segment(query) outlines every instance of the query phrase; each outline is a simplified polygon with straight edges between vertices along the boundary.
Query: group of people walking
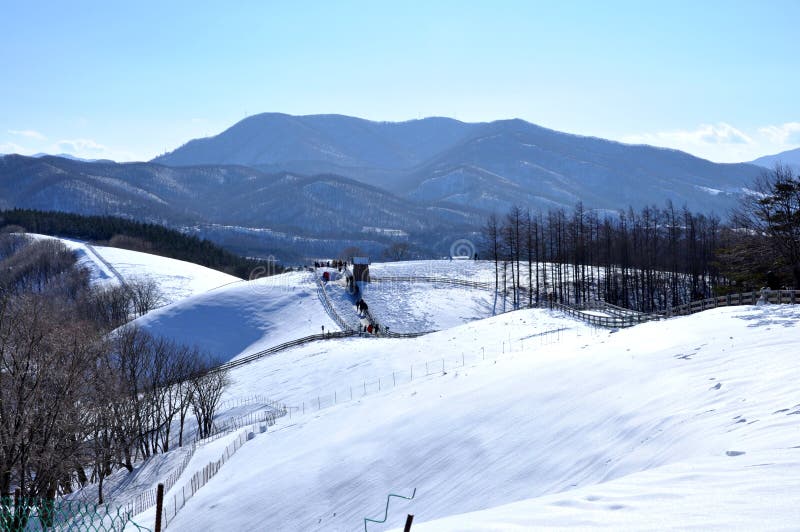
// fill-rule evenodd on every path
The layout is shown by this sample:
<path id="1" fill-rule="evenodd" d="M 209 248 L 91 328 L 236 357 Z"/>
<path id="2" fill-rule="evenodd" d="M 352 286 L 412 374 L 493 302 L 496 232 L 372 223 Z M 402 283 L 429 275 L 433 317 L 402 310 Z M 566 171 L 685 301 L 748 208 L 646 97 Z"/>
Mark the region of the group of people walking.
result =
<path id="1" fill-rule="evenodd" d="M 314 267 L 317 268 L 327 267 L 330 268 L 337 268 L 338 271 L 340 271 L 348 265 L 347 261 L 337 260 L 331 261 L 314 261 Z"/>
<path id="2" fill-rule="evenodd" d="M 359 317 L 367 319 L 368 323 L 362 325 L 362 330 L 361 332 L 373 334 L 380 334 L 380 327 L 378 323 L 373 321 L 372 317 L 368 312 L 369 307 L 365 301 L 360 297 L 356 303 L 356 308 L 358 312 Z"/>

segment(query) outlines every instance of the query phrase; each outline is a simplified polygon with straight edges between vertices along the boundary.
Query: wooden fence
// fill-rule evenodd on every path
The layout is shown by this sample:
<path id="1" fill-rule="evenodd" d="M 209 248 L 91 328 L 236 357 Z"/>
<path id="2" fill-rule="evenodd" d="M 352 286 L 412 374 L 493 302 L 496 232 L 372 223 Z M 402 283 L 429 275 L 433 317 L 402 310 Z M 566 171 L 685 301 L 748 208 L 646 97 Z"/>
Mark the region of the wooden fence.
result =
<path id="1" fill-rule="evenodd" d="M 687 315 L 718 307 L 745 305 L 753 305 L 757 304 L 762 295 L 760 291 L 732 294 L 690 302 L 690 303 L 669 309 L 665 314 L 668 316 Z M 763 293 L 766 301 L 770 304 L 796 304 L 800 302 L 800 290 L 765 290 Z"/>

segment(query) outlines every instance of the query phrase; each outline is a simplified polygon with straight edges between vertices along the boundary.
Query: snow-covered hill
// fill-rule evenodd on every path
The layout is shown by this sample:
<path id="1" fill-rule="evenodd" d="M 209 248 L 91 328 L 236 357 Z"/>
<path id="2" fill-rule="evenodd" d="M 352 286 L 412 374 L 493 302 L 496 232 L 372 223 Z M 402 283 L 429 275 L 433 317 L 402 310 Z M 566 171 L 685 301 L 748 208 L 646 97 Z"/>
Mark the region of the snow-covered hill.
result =
<path id="1" fill-rule="evenodd" d="M 168 304 L 227 284 L 241 281 L 237 277 L 192 263 L 146 253 L 105 246 L 94 246 L 78 240 L 60 238 L 60 240 L 77 254 L 79 264 L 88 269 L 94 284 L 113 284 L 140 279 L 152 279 L 159 285 L 164 297 L 164 303 Z M 55 238 L 44 235 L 29 234 L 32 238 Z"/>
<path id="2" fill-rule="evenodd" d="M 351 339 L 306 345 L 234 370 L 228 398 L 264 393 L 301 409 L 245 444 L 171 522 L 169 530 L 362 530 L 364 517 L 381 518 L 388 493 L 417 494 L 413 501 L 392 500 L 387 526 L 369 524 L 370 531 L 401 527 L 407 513 L 416 514 L 413 530 L 517 530 L 562 528 L 661 529 L 793 529 L 800 520 L 800 400 L 796 384 L 800 379 L 800 308 L 788 306 L 721 308 L 692 316 L 650 323 L 614 333 L 595 330 L 546 310 L 524 310 L 483 320 L 412 340 Z M 447 371 L 431 368 L 441 358 Z M 380 391 L 373 381 L 384 376 Z"/>
<path id="3" fill-rule="evenodd" d="M 324 325 L 326 331 L 339 331 L 334 321 L 329 317 L 317 296 L 315 284 L 311 272 L 291 272 L 253 281 L 230 284 L 183 300 L 175 304 L 155 310 L 138 319 L 133 323 L 158 336 L 163 336 L 188 345 L 196 346 L 224 361 L 256 352 L 281 343 L 321 332 Z"/>

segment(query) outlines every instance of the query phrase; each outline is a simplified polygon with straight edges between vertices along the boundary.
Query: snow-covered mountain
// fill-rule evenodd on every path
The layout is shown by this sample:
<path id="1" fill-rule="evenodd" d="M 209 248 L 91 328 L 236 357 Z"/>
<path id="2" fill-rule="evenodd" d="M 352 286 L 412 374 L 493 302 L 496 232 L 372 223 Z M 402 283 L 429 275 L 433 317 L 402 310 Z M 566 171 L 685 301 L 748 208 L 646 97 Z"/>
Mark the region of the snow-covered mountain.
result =
<path id="1" fill-rule="evenodd" d="M 295 116 L 267 113 L 246 118 L 215 137 L 194 140 L 153 161 L 174 166 L 197 164 L 236 164 L 268 169 L 311 173 L 334 172 L 418 201 L 476 207 L 485 211 L 506 210 L 512 203 L 536 207 L 571 206 L 580 201 L 593 208 L 616 209 L 672 200 L 675 205 L 688 205 L 692 210 L 724 212 L 736 202 L 737 194 L 760 172 L 756 167 L 745 164 L 716 164 L 676 150 L 624 144 L 597 138 L 562 133 L 519 120 L 503 120 L 487 123 L 466 123 L 441 117 L 403 122 L 376 122 L 339 115 Z"/>
<path id="2" fill-rule="evenodd" d="M 800 172 L 800 148 L 786 151 L 773 155 L 763 156 L 751 162 L 754 164 L 769 169 L 773 169 L 776 164 L 780 164 L 787 165 L 793 168 L 796 172 Z"/>

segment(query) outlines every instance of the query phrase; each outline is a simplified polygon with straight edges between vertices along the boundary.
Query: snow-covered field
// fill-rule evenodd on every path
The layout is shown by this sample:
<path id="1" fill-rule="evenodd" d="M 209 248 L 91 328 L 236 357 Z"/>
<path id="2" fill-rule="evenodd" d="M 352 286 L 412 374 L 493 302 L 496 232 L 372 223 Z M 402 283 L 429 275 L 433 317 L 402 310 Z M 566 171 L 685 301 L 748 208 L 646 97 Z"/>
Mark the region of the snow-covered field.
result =
<path id="1" fill-rule="evenodd" d="M 290 406 L 290 415 L 244 444 L 170 522 L 169 530 L 355 531 L 364 529 L 364 518 L 382 519 L 388 493 L 417 496 L 411 501 L 393 499 L 386 524 L 369 523 L 368 531 L 401 530 L 407 513 L 415 514 L 413 530 L 687 529 L 796 530 L 800 517 L 800 363 L 800 308 L 786 305 L 727 307 L 613 332 L 590 327 L 552 310 L 532 309 L 491 316 L 490 292 L 425 284 L 408 286 L 373 283 L 365 295 L 373 311 L 398 331 L 431 326 L 444 330 L 413 339 L 349 338 L 306 344 L 234 369 L 217 422 L 263 407 L 253 396 L 265 396 Z M 251 282 L 234 283 L 184 299 L 140 318 L 140 326 L 232 359 L 299 337 L 337 328 L 320 303 L 313 273 L 295 272 Z M 124 503 L 141 490 L 149 489 L 184 457 L 185 450 L 177 450 L 107 484 L 112 501 Z M 200 448 L 167 498 L 175 497 L 193 474 L 218 455 L 238 432 Z M 426 275 L 473 279 L 482 266 L 471 261 L 433 261 Z M 404 277 L 426 265 L 375 265 L 372 272 Z M 328 288 L 341 312 L 351 312 L 348 300 L 334 281 Z M 138 524 L 152 527 L 153 508 L 136 517 Z"/>
<path id="2" fill-rule="evenodd" d="M 402 527 L 406 513 L 416 514 L 413 530 L 517 530 L 566 528 L 655 529 L 795 529 L 800 516 L 800 397 L 796 387 L 800 377 L 800 308 L 769 306 L 716 309 L 692 316 L 645 324 L 615 333 L 590 329 L 546 310 L 527 310 L 498 316 L 413 340 L 347 339 L 287 351 L 236 370 L 230 396 L 265 393 L 295 404 L 310 396 L 426 360 L 466 353 L 465 366 L 399 383 L 318 411 L 308 404 L 306 414 L 281 419 L 275 427 L 249 441 L 179 513 L 169 530 L 362 530 L 364 517 L 381 518 L 388 493 L 417 494 L 413 501 L 392 500 L 387 525 L 369 524 L 370 531 Z M 564 330 L 543 343 L 533 336 L 553 327 Z M 478 352 L 492 352 L 485 362 Z"/>
<path id="3" fill-rule="evenodd" d="M 473 321 L 489 317 L 494 314 L 495 300 L 493 292 L 486 290 L 440 283 L 392 282 L 374 282 L 366 285 L 363 296 L 368 303 L 371 313 L 378 322 L 396 332 L 420 332 L 445 329 Z"/>
<path id="4" fill-rule="evenodd" d="M 123 281 L 133 281 L 139 279 L 151 279 L 157 282 L 163 294 L 165 304 L 173 303 L 187 297 L 205 292 L 227 284 L 241 281 L 237 277 L 192 263 L 140 252 L 111 247 L 90 245 L 85 242 L 71 239 L 59 238 L 63 243 L 77 254 L 79 264 L 88 269 L 93 283 L 98 284 L 117 284 Z M 54 238 L 45 235 L 29 234 L 33 238 Z"/>

